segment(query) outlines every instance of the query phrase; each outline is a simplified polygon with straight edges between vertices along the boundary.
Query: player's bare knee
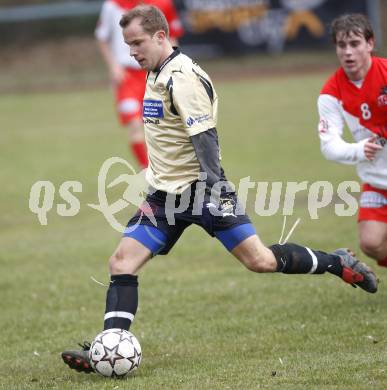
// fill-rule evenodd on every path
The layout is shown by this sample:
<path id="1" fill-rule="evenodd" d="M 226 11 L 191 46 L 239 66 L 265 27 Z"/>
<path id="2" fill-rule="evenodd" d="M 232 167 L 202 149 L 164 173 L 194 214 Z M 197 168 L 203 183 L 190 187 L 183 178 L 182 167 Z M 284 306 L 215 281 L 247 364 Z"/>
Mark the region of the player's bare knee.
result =
<path id="1" fill-rule="evenodd" d="M 149 249 L 144 246 L 132 238 L 124 237 L 120 243 L 118 247 L 109 260 L 109 266 L 111 275 L 124 274 L 137 274 L 141 267 L 150 259 L 152 255 Z"/>
<path id="2" fill-rule="evenodd" d="M 251 272 L 261 273 L 266 272 L 265 268 L 262 264 L 255 262 L 249 262 L 251 263 L 246 263 L 244 264 L 248 270 L 253 271 Z"/>
<path id="3" fill-rule="evenodd" d="M 109 261 L 109 266 L 111 274 L 114 274 L 133 273 L 135 267 L 131 265 L 131 257 L 128 253 L 128 252 L 125 248 L 125 246 L 120 245 L 110 258 Z"/>
<path id="4" fill-rule="evenodd" d="M 247 256 L 244 260 L 243 263 L 248 270 L 258 273 L 271 272 L 272 270 L 267 261 L 264 255 L 256 253 L 257 254 Z"/>
<path id="5" fill-rule="evenodd" d="M 111 274 L 118 274 L 122 273 L 123 266 L 124 260 L 124 254 L 122 249 L 118 248 L 109 259 L 109 267 Z"/>
<path id="6" fill-rule="evenodd" d="M 380 259 L 381 257 L 385 257 L 385 243 L 385 238 L 381 235 L 371 234 L 366 231 L 362 231 L 360 235 L 360 247 L 363 253 L 364 253 L 368 256 L 376 259 Z"/>
<path id="7" fill-rule="evenodd" d="M 383 248 L 383 243 L 376 239 L 369 236 L 367 237 L 361 237 L 360 240 L 360 247 L 363 253 L 370 257 L 374 258 L 378 258 L 383 255 L 382 254 Z"/>

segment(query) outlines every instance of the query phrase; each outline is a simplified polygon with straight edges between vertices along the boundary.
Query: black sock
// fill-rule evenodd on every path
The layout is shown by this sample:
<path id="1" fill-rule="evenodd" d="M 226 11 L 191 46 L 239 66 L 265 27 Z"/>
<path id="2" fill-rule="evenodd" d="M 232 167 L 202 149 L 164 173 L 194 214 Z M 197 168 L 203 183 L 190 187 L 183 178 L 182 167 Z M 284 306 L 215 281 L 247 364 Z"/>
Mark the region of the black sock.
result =
<path id="1" fill-rule="evenodd" d="M 104 322 L 104 330 L 108 329 L 117 328 L 128 330 L 133 320 L 137 310 L 138 302 L 138 283 L 136 275 L 125 274 L 121 275 L 112 275 L 110 285 L 107 292 Z"/>
<path id="2" fill-rule="evenodd" d="M 306 247 L 291 243 L 281 245 L 276 244 L 269 247 L 272 251 L 277 261 L 277 272 L 281 272 L 289 274 L 307 274 L 305 273 L 321 274 L 329 272 L 338 276 L 341 277 L 343 268 L 340 261 L 340 257 L 338 255 L 330 254 L 320 251 L 312 250 Z"/>

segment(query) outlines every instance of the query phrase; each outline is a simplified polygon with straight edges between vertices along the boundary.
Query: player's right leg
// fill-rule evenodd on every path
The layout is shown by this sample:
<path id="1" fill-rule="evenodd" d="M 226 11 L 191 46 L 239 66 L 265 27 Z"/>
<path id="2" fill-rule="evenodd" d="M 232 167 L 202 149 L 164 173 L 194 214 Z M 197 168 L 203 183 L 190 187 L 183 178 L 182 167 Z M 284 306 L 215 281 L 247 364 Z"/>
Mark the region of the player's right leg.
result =
<path id="1" fill-rule="evenodd" d="M 376 293 L 378 281 L 372 270 L 365 264 L 359 262 L 351 251 L 341 249 L 328 253 L 292 243 L 276 244 L 267 247 L 262 243 L 249 219 L 245 214 L 232 216 L 228 215 L 220 217 L 212 216 L 212 224 L 215 236 L 220 240 L 227 250 L 231 252 L 235 257 L 251 271 L 260 273 L 271 272 L 281 272 L 287 274 L 321 274 L 328 272 L 337 276 L 354 287 L 358 286 L 370 293 Z M 236 206 L 237 199 L 234 193 L 233 200 Z"/>
<path id="2" fill-rule="evenodd" d="M 277 244 L 266 247 L 261 241 L 255 233 L 244 239 L 232 248 L 228 248 L 234 256 L 246 266 L 251 271 L 260 273 L 265 272 L 281 272 L 287 274 L 321 274 L 328 272 L 337 276 L 354 287 L 358 286 L 368 292 L 373 293 L 377 292 L 377 278 L 371 269 L 365 264 L 358 261 L 353 253 L 346 249 L 339 249 L 331 253 L 311 249 L 307 247 L 292 243 L 281 244 Z M 238 234 L 239 226 L 222 232 L 222 240 L 236 243 L 233 237 L 233 230 Z"/>

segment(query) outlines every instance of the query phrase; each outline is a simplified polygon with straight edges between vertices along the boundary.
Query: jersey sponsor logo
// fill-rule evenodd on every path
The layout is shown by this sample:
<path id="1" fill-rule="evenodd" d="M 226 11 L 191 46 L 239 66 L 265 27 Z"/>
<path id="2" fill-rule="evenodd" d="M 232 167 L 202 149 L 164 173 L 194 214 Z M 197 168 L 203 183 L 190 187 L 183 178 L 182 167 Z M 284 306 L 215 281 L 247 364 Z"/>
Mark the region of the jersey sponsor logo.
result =
<path id="1" fill-rule="evenodd" d="M 194 118 L 190 116 L 188 118 L 186 122 L 186 123 L 188 126 L 189 127 L 193 126 L 195 124 L 199 124 L 203 122 L 207 121 L 210 119 L 210 115 L 209 114 L 205 114 L 198 117 Z"/>
<path id="2" fill-rule="evenodd" d="M 380 96 L 377 99 L 377 104 L 379 107 L 386 106 L 387 106 L 387 86 L 385 86 L 381 88 Z"/>
<path id="3" fill-rule="evenodd" d="M 163 103 L 161 100 L 144 100 L 143 103 L 143 117 L 146 118 L 164 118 Z"/>
<path id="4" fill-rule="evenodd" d="M 147 118 L 143 120 L 143 123 L 146 124 L 151 124 L 158 125 L 160 124 L 160 120 L 158 119 L 151 119 Z"/>
<path id="5" fill-rule="evenodd" d="M 195 120 L 191 117 L 189 117 L 186 122 L 189 127 L 191 127 L 195 122 Z"/>

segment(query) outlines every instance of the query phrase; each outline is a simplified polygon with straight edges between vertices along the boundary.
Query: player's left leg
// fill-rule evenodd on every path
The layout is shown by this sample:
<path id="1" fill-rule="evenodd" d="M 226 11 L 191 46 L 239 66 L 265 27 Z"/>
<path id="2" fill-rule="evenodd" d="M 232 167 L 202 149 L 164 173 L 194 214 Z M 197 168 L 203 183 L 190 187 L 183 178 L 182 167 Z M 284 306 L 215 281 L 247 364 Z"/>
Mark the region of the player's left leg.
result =
<path id="1" fill-rule="evenodd" d="M 265 246 L 254 232 L 254 229 L 250 223 L 245 225 L 238 225 L 222 231 L 215 231 L 216 236 L 236 258 L 250 270 L 257 273 L 268 272 L 280 272 L 288 274 L 321 274 L 328 272 L 333 274 L 341 278 L 346 282 L 352 285 L 358 285 L 365 290 L 373 293 L 377 291 L 377 281 L 376 277 L 369 267 L 364 264 L 359 262 L 353 254 L 346 250 L 341 249 L 337 250 L 332 253 L 327 253 L 292 243 L 281 244 L 275 244 L 269 247 Z M 247 230 L 250 234 L 244 236 L 240 234 L 240 230 Z"/>
<path id="2" fill-rule="evenodd" d="M 382 266 L 387 267 L 387 223 L 371 220 L 364 220 L 358 223 L 358 228 L 360 247 L 363 252 L 368 256 L 376 260 L 379 265 Z"/>

